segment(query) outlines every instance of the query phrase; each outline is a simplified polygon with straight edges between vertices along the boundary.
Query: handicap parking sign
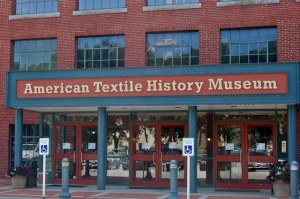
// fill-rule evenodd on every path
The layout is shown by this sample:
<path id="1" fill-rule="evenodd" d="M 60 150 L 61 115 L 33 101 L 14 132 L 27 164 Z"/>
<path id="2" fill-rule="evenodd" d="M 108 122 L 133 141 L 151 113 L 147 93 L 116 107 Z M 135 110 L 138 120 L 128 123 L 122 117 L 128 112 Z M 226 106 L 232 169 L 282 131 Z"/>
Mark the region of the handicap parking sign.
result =
<path id="1" fill-rule="evenodd" d="M 42 155 L 49 155 L 49 138 L 40 138 L 39 141 L 39 154 Z"/>
<path id="2" fill-rule="evenodd" d="M 194 156 L 194 138 L 183 138 L 182 155 L 185 156 Z"/>
<path id="3" fill-rule="evenodd" d="M 47 151 L 48 145 L 41 145 L 41 149 L 40 149 L 42 153 L 47 153 L 48 149 Z"/>

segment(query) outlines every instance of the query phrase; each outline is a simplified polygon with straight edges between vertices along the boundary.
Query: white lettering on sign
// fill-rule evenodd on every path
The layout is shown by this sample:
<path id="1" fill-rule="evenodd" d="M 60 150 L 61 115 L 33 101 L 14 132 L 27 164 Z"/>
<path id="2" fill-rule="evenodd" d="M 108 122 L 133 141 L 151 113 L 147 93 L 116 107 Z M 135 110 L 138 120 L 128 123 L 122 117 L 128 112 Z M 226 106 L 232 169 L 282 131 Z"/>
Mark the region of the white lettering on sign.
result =
<path id="1" fill-rule="evenodd" d="M 208 79 L 209 85 L 208 91 L 209 90 L 224 90 L 222 89 L 229 90 L 234 90 L 232 89 L 238 90 L 242 89 L 242 88 L 247 90 L 252 88 L 255 89 L 277 89 L 277 86 L 276 81 L 263 81 L 259 80 L 253 81 L 252 82 L 247 80 L 243 81 L 223 81 L 223 79 L 221 78 L 216 79 L 218 80 L 212 79 Z"/>
<path id="2" fill-rule="evenodd" d="M 72 94 L 82 94 L 89 93 L 90 96 L 96 93 L 102 94 L 107 96 L 111 93 L 114 96 L 120 96 L 127 93 L 127 96 L 136 93 L 141 93 L 143 96 L 146 92 L 151 93 L 162 93 L 164 96 L 166 93 L 175 94 L 198 94 L 202 93 L 206 94 L 231 91 L 236 93 L 242 90 L 250 92 L 254 90 L 270 90 L 274 90 L 278 89 L 277 85 L 278 83 L 280 91 L 284 89 L 279 80 L 252 80 L 256 78 L 252 74 L 252 79 L 238 80 L 225 80 L 219 77 L 213 78 L 211 76 L 206 79 L 200 77 L 189 80 L 188 78 L 176 80 L 169 78 L 153 79 L 125 80 L 123 79 L 115 82 L 107 80 L 96 81 L 99 79 L 92 80 L 89 82 L 85 82 L 85 84 L 79 84 L 80 81 L 74 81 L 62 80 L 65 82 L 56 82 L 52 80 L 52 85 L 44 83 L 38 83 L 27 81 L 23 83 L 20 93 L 24 95 L 48 95 L 48 96 L 57 94 L 58 97 L 61 94 L 65 95 Z"/>
<path id="3" fill-rule="evenodd" d="M 44 94 L 61 93 L 59 94 L 68 93 L 89 93 L 89 86 L 87 85 L 64 85 L 64 83 L 59 84 L 61 85 L 49 86 L 32 86 L 32 84 L 25 84 L 25 89 L 23 93 L 26 94 Z"/>
<path id="4" fill-rule="evenodd" d="M 104 84 L 101 82 L 94 82 L 95 90 L 96 93 L 101 92 L 112 92 L 110 93 L 117 92 L 138 92 L 142 91 L 142 85 L 139 83 L 136 84 L 132 81 L 126 81 L 124 82 L 125 83 L 121 82 L 118 84 Z"/>
<path id="5" fill-rule="evenodd" d="M 194 87 L 195 89 L 196 87 L 196 93 L 198 93 L 201 91 L 202 85 L 205 83 L 203 82 L 181 82 L 177 83 L 175 79 L 173 82 L 162 82 L 162 80 L 147 80 L 148 85 L 147 90 L 147 91 L 151 92 L 158 91 L 171 91 L 169 90 L 175 91 L 180 90 L 178 91 L 183 91 L 187 90 L 192 91 Z"/>

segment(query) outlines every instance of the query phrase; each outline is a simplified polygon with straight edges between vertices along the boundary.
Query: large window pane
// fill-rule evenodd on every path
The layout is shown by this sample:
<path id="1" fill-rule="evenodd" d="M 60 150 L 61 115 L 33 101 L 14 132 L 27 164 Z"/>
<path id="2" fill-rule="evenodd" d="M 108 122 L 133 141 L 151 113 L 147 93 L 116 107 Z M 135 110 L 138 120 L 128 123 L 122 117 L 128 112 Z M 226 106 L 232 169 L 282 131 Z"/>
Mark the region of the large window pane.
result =
<path id="1" fill-rule="evenodd" d="M 32 1 L 26 0 L 28 1 L 16 1 L 16 7 L 15 14 L 18 15 L 27 14 L 44 13 L 57 12 L 58 8 L 56 7 L 58 6 L 57 1 L 59 0 L 40 0 L 36 1 L 30 0 Z"/>
<path id="2" fill-rule="evenodd" d="M 256 29 L 252 29 L 230 30 L 225 30 L 221 31 L 221 36 L 220 41 L 221 39 L 221 64 L 242 63 L 260 63 L 277 62 L 277 28 L 258 28 Z M 229 59 L 223 55 L 228 55 L 232 58 Z"/>
<path id="3" fill-rule="evenodd" d="M 79 0 L 78 9 L 79 10 L 92 10 L 107 9 L 124 8 L 125 8 L 125 0 Z"/>
<path id="4" fill-rule="evenodd" d="M 56 43 L 57 45 L 56 39 L 43 39 L 39 40 L 29 40 L 15 41 L 13 45 L 14 45 L 13 58 L 13 65 L 12 70 L 44 70 L 55 69 L 53 68 L 48 66 L 52 65 L 50 66 L 56 66 Z"/>
<path id="5" fill-rule="evenodd" d="M 147 37 L 147 60 L 152 60 L 154 57 L 155 61 L 147 61 L 147 66 L 159 66 L 182 65 L 199 65 L 199 32 L 173 32 L 175 33 L 170 33 L 148 34 Z"/>
<path id="6" fill-rule="evenodd" d="M 124 67 L 125 51 L 125 36 L 106 36 L 104 37 L 99 37 L 77 38 L 77 68 L 97 68 L 118 67 Z"/>

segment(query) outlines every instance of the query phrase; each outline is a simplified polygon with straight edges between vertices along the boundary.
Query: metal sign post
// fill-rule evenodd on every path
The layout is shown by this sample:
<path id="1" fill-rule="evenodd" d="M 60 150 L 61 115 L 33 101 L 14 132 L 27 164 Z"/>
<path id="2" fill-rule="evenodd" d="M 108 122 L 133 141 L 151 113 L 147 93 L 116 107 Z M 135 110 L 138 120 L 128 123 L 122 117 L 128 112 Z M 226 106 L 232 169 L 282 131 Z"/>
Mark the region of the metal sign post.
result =
<path id="1" fill-rule="evenodd" d="M 183 156 L 187 156 L 187 199 L 190 199 L 190 156 L 194 156 L 194 138 L 183 138 L 182 143 L 183 143 L 182 150 L 182 154 Z"/>
<path id="2" fill-rule="evenodd" d="M 49 138 L 40 138 L 39 141 L 39 155 L 43 155 L 43 192 L 42 199 L 45 199 L 45 181 L 46 159 L 46 155 L 49 155 Z"/>

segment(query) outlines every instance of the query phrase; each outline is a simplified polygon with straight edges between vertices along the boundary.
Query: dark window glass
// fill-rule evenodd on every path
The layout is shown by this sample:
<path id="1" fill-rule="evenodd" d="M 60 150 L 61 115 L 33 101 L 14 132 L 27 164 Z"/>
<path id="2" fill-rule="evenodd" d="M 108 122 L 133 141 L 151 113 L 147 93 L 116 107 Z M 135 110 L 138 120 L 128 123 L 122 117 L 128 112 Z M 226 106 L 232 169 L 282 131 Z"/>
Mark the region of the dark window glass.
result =
<path id="1" fill-rule="evenodd" d="M 107 9 L 124 8 L 125 8 L 125 0 L 79 0 L 78 5 L 78 10 L 94 10 Z"/>
<path id="2" fill-rule="evenodd" d="M 59 0 L 25 0 L 21 1 L 16 1 L 15 7 L 16 9 L 15 11 L 16 15 L 29 14 L 42 13 L 46 13 L 57 12 L 58 8 L 58 4 L 57 1 Z"/>
<path id="3" fill-rule="evenodd" d="M 199 0 L 148 0 L 147 3 L 148 6 L 152 6 L 165 5 L 170 5 L 185 4 L 195 3 L 199 3 Z"/>
<path id="4" fill-rule="evenodd" d="M 31 163 L 36 165 L 38 164 L 39 152 L 39 147 L 38 149 L 39 143 L 39 125 L 35 124 L 37 125 L 31 124 L 33 125 L 23 125 L 22 140 L 22 161 L 25 162 L 31 162 Z M 11 162 L 10 163 L 11 166 L 14 166 L 15 143 L 15 126 L 16 125 L 13 124 L 9 125 L 10 137 L 10 158 Z"/>
<path id="5" fill-rule="evenodd" d="M 56 65 L 57 56 L 57 40 L 55 39 L 42 39 L 38 40 L 30 40 L 14 41 L 13 46 L 14 47 L 13 54 L 13 63 L 12 70 L 51 70 L 55 69 Z"/>
<path id="6" fill-rule="evenodd" d="M 221 44 L 220 48 L 221 60 L 221 64 L 242 63 L 260 63 L 277 62 L 277 28 L 259 28 L 257 29 L 252 29 L 230 30 L 225 30 L 220 32 L 221 38 L 220 37 Z"/>
<path id="7" fill-rule="evenodd" d="M 199 65 L 199 36 L 198 32 L 176 32 L 174 33 L 170 33 L 148 34 L 147 37 L 147 66 L 161 66 L 182 65 Z"/>
<path id="8" fill-rule="evenodd" d="M 104 36 L 102 37 L 93 37 L 77 38 L 77 68 L 98 68 L 119 67 L 124 67 L 125 61 L 125 36 Z"/>

